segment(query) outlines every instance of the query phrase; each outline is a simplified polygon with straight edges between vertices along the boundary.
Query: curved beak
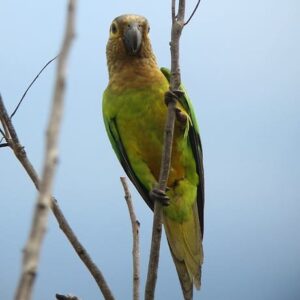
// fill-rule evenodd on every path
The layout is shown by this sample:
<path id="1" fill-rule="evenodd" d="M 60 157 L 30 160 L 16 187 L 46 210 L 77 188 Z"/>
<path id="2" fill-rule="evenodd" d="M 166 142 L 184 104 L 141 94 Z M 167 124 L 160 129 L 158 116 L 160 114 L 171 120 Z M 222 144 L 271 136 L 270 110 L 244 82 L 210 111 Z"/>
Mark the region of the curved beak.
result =
<path id="1" fill-rule="evenodd" d="M 137 23 L 131 23 L 133 24 L 129 24 L 127 31 L 124 34 L 124 43 L 126 48 L 130 55 L 135 55 L 139 52 L 142 42 L 142 34 Z"/>

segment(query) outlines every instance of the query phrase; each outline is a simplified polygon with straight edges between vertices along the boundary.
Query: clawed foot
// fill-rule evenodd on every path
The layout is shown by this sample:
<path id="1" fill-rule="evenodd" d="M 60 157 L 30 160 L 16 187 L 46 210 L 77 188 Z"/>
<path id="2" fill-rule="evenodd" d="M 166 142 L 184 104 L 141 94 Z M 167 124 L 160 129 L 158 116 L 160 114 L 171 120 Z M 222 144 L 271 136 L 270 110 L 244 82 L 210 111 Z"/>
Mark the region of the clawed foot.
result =
<path id="1" fill-rule="evenodd" d="M 167 196 L 165 192 L 157 188 L 155 188 L 151 191 L 150 192 L 150 196 L 153 200 L 158 201 L 164 206 L 168 206 L 170 204 L 170 200 L 168 196 Z"/>
<path id="2" fill-rule="evenodd" d="M 187 116 L 178 108 L 175 109 L 176 117 L 177 121 L 181 124 L 185 125 L 187 121 Z"/>
<path id="3" fill-rule="evenodd" d="M 170 102 L 175 102 L 181 97 L 184 95 L 184 92 L 180 90 L 173 90 L 175 91 L 168 90 L 165 94 L 165 104 L 168 106 Z"/>

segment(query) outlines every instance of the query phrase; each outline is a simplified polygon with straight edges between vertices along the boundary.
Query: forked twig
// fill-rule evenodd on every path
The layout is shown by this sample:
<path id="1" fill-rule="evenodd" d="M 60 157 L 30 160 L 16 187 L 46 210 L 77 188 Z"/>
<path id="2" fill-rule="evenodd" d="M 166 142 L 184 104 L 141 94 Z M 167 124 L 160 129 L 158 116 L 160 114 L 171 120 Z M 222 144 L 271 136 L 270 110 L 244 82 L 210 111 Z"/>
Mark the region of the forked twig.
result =
<path id="1" fill-rule="evenodd" d="M 53 196 L 51 199 L 51 208 L 60 228 L 66 236 L 70 242 L 72 246 L 95 280 L 103 295 L 105 299 L 110 300 L 115 300 L 110 289 L 107 284 L 103 275 L 91 258 L 85 248 L 80 242 L 65 218 L 57 202 Z M 12 123 L 8 115 L 0 94 L 0 117 L 7 121 L 6 125 L 9 130 L 10 134 L 13 133 L 13 137 L 9 141 L 9 147 L 13 150 L 15 155 L 22 165 L 31 179 L 35 186 L 37 190 L 39 190 L 40 182 L 37 173 L 28 158 L 25 150 L 23 146 L 21 145 L 16 132 Z"/>
<path id="2" fill-rule="evenodd" d="M 101 291 L 105 299 L 110 300 L 114 300 L 112 293 L 106 282 L 104 277 L 101 272 L 91 258 L 84 247 L 80 242 L 65 218 L 56 200 L 51 196 L 51 208 L 53 213 L 56 218 L 60 228 L 64 233 L 70 242 L 72 246 L 93 277 Z M 7 134 L 5 134 L 5 138 L 9 147 L 13 150 L 15 155 L 22 165 L 31 179 L 35 186 L 38 191 L 40 188 L 40 181 L 38 177 L 37 173 L 28 158 L 26 152 L 24 148 L 20 143 L 19 139 L 11 120 L 8 114 L 0 93 L 0 119 L 2 123 L 3 127 L 7 132 Z"/>
<path id="3" fill-rule="evenodd" d="M 177 95 L 181 81 L 179 65 L 179 41 L 184 24 L 185 4 L 185 0 L 180 0 L 179 3 L 177 16 L 175 12 L 175 7 L 176 1 L 172 0 L 171 10 L 172 14 L 172 24 L 170 48 L 171 52 L 171 66 L 170 91 L 166 94 L 166 98 L 168 105 L 168 111 L 164 134 L 164 141 L 160 173 L 158 187 L 159 190 L 165 192 L 169 175 L 170 168 L 173 139 L 175 119 L 175 108 Z M 159 255 L 162 226 L 162 217 L 163 213 L 162 204 L 155 200 L 154 205 L 154 212 L 152 234 L 151 248 L 145 292 L 145 299 L 150 300 L 154 299 L 155 288 L 156 284 L 159 259 Z"/>
<path id="4" fill-rule="evenodd" d="M 140 298 L 139 294 L 140 286 L 140 257 L 139 236 L 139 232 L 140 224 L 136 217 L 132 201 L 131 194 L 128 187 L 127 182 L 125 177 L 121 177 L 120 179 L 124 189 L 125 194 L 125 198 L 128 208 L 132 227 L 133 241 L 133 247 L 132 251 L 133 261 L 133 299 L 135 300 L 139 300 Z"/>

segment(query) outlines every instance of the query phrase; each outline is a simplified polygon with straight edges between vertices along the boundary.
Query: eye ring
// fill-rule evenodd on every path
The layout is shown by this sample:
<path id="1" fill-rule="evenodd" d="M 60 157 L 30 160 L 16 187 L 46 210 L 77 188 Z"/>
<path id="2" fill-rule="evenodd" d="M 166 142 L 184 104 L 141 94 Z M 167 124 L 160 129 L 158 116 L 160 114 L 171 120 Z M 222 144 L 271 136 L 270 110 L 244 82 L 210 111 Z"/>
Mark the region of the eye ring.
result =
<path id="1" fill-rule="evenodd" d="M 114 22 L 111 26 L 111 32 L 114 34 L 118 33 L 117 32 L 117 27 L 115 23 Z"/>

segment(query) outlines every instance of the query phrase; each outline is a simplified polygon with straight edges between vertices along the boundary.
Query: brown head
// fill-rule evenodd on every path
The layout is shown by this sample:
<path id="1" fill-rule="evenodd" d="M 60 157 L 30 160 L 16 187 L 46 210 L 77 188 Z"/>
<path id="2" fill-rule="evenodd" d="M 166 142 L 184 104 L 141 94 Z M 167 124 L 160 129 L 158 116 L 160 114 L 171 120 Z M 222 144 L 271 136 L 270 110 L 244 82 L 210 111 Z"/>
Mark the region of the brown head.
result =
<path id="1" fill-rule="evenodd" d="M 122 15 L 114 19 L 110 27 L 110 34 L 106 49 L 108 68 L 111 76 L 111 73 L 127 66 L 133 65 L 136 67 L 140 65 L 156 65 L 155 57 L 152 51 L 151 43 L 149 37 L 150 26 L 146 18 L 138 15 L 131 15 Z"/>

